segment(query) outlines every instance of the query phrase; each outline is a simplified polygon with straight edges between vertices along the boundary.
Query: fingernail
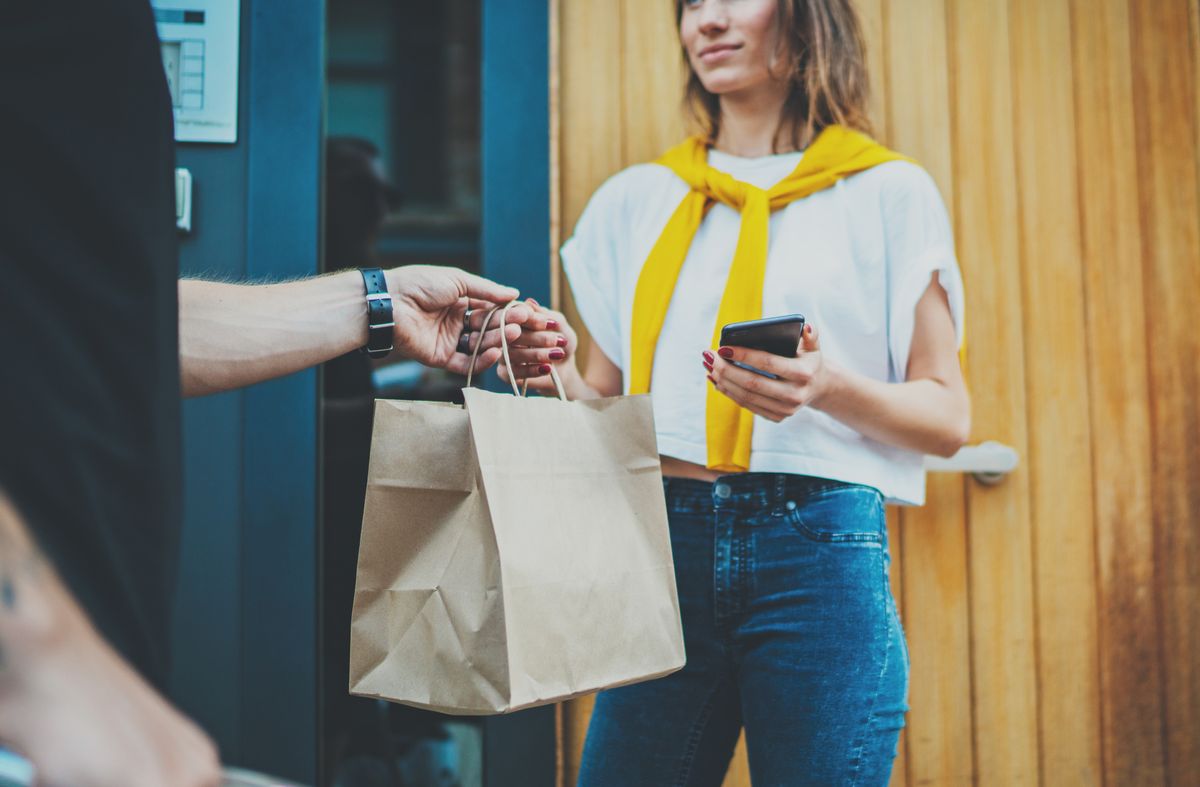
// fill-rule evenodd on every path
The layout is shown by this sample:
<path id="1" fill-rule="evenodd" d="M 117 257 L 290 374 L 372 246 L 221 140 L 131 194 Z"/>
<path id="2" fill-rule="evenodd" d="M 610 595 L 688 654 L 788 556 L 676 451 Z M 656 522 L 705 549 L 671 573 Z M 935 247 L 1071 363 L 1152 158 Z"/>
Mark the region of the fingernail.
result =
<path id="1" fill-rule="evenodd" d="M 555 349 L 550 351 L 548 357 L 552 360 L 561 360 L 565 358 L 566 354 L 563 350 L 559 349 Z"/>
<path id="2" fill-rule="evenodd" d="M 711 374 L 707 376 L 708 381 L 714 385 L 717 383 Z"/>
<path id="3" fill-rule="evenodd" d="M 540 375 L 548 375 L 551 371 L 551 366 L 547 365 L 541 365 L 538 370 Z"/>
<path id="4" fill-rule="evenodd" d="M 557 346 L 565 348 L 568 344 L 568 339 L 564 336 L 559 336 L 556 341 Z"/>
<path id="5" fill-rule="evenodd" d="M 813 330 L 811 325 L 809 325 L 811 324 L 805 325 L 804 331 L 806 335 L 811 335 Z"/>
<path id="6" fill-rule="evenodd" d="M 713 366 L 712 364 L 708 362 L 704 362 L 703 365 L 709 372 L 713 372 Z"/>
<path id="7" fill-rule="evenodd" d="M 559 329 L 559 323 L 554 320 L 548 320 L 546 324 L 547 330 L 555 331 Z"/>
<path id="8" fill-rule="evenodd" d="M 529 300 L 530 303 L 535 306 L 540 307 L 540 303 L 535 299 L 531 297 Z"/>
<path id="9" fill-rule="evenodd" d="M 727 347 L 719 348 L 718 353 L 722 358 L 729 359 L 733 357 L 733 350 Z"/>
<path id="10" fill-rule="evenodd" d="M 715 358 L 712 352 L 705 350 L 702 354 L 705 360 L 707 365 L 711 368 L 711 364 L 714 362 Z"/>

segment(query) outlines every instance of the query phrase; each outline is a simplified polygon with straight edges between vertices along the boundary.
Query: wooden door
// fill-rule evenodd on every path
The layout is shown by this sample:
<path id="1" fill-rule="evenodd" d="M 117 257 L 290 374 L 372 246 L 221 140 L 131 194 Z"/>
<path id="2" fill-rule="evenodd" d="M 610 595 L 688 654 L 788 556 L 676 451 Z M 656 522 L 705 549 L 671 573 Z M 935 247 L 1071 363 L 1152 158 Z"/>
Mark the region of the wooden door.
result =
<path id="1" fill-rule="evenodd" d="M 995 488 L 955 475 L 931 475 L 927 506 L 890 512 L 894 589 L 908 637 L 912 666 L 909 715 L 892 781 L 895 785 L 1183 785 L 1200 783 L 1200 392 L 1200 336 L 1193 324 L 1200 307 L 1200 105 L 1200 1 L 1191 0 L 859 0 L 872 65 L 874 130 L 881 141 L 919 160 L 936 180 L 954 220 L 958 253 L 967 289 L 968 377 L 973 399 L 974 441 L 1000 440 L 1020 452 L 1020 468 Z M 592 191 L 620 168 L 651 159 L 682 137 L 686 128 L 680 102 L 683 75 L 670 0 L 553 0 L 552 69 L 558 242 L 568 236 Z M 561 780 L 573 785 L 591 704 L 586 698 L 562 709 Z M 725 784 L 750 784 L 740 746 Z M 563 304 L 570 310 L 568 287 L 558 280 Z"/>

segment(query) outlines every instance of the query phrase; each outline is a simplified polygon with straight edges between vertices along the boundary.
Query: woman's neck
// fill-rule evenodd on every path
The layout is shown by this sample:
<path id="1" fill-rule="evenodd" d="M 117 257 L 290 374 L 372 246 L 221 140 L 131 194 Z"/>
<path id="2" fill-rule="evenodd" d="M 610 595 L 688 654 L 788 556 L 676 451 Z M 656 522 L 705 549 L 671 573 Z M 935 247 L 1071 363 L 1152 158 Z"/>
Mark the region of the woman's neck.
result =
<path id="1" fill-rule="evenodd" d="M 768 84 L 757 90 L 724 95 L 720 96 L 720 127 L 714 147 L 721 152 L 740 157 L 754 158 L 793 151 L 789 135 L 779 135 L 782 114 L 787 95 L 787 85 Z M 776 150 L 776 142 L 780 139 L 784 144 L 780 149 Z"/>

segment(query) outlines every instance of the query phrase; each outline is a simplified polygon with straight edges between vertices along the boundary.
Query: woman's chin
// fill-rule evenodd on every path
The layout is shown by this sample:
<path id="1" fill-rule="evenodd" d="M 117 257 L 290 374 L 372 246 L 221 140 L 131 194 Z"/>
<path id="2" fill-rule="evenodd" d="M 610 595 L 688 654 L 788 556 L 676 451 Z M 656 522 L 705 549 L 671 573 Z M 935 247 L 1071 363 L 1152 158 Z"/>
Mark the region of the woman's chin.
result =
<path id="1" fill-rule="evenodd" d="M 743 87 L 740 80 L 724 79 L 714 79 L 703 83 L 706 91 L 715 95 L 720 96 L 737 92 Z"/>
<path id="2" fill-rule="evenodd" d="M 702 78 L 701 82 L 707 92 L 719 96 L 728 96 L 753 90 L 759 85 L 759 80 L 748 79 L 736 74 L 725 74 L 715 73 Z"/>

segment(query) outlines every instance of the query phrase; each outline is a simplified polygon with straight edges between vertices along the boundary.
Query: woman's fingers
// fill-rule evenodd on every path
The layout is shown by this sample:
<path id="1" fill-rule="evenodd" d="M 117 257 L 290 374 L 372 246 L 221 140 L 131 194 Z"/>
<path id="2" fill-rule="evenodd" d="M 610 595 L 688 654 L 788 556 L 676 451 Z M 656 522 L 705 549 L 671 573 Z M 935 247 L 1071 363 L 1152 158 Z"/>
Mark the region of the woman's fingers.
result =
<path id="1" fill-rule="evenodd" d="M 789 358 L 760 350 L 756 350 L 733 346 L 722 346 L 716 352 L 720 359 L 730 362 L 738 362 L 772 374 L 780 378 L 786 377 L 794 370 L 796 357 Z"/>
<path id="2" fill-rule="evenodd" d="M 509 349 L 510 362 L 514 366 L 535 364 L 539 365 L 559 362 L 566 358 L 566 351 L 562 348 L 557 346 L 549 347 L 532 347 L 516 346 Z"/>
<path id="3" fill-rule="evenodd" d="M 782 407 L 803 405 L 802 388 L 792 381 L 784 379 L 772 379 L 736 365 L 717 356 L 712 360 L 714 377 L 721 381 L 727 381 L 741 389 L 778 401 Z M 706 365 L 711 353 L 702 357 Z"/>
<path id="4" fill-rule="evenodd" d="M 563 348 L 568 347 L 568 340 L 563 334 L 552 331 L 533 331 L 525 329 L 517 342 L 519 346 L 527 348 L 543 348 L 552 349 L 556 347 Z"/>
<path id="5" fill-rule="evenodd" d="M 520 384 L 527 384 L 528 389 L 540 393 L 558 393 L 549 371 L 550 365 L 518 366 L 514 379 Z M 510 382 L 510 373 L 508 368 L 501 364 L 498 368 L 499 375 L 504 382 Z"/>
<path id="6" fill-rule="evenodd" d="M 820 348 L 818 331 L 813 324 L 809 323 L 804 326 L 800 347 L 800 352 L 818 352 Z"/>
<path id="7" fill-rule="evenodd" d="M 731 382 L 727 378 L 722 380 L 710 373 L 709 380 L 720 392 L 756 414 L 776 422 L 781 421 L 795 413 L 795 409 L 788 406 L 778 400 L 749 391 Z"/>
<path id="8" fill-rule="evenodd" d="M 735 365 L 734 359 L 726 358 L 730 353 L 715 354 L 704 350 L 701 360 L 709 374 L 709 379 L 716 388 L 739 404 L 757 414 L 775 421 L 780 421 L 792 415 L 805 404 L 806 388 L 804 384 L 785 378 L 773 379 Z M 742 351 L 747 362 L 756 362 L 757 369 L 769 365 L 763 358 L 769 354 L 750 351 Z M 783 371 L 782 365 L 776 364 L 776 370 Z"/>

